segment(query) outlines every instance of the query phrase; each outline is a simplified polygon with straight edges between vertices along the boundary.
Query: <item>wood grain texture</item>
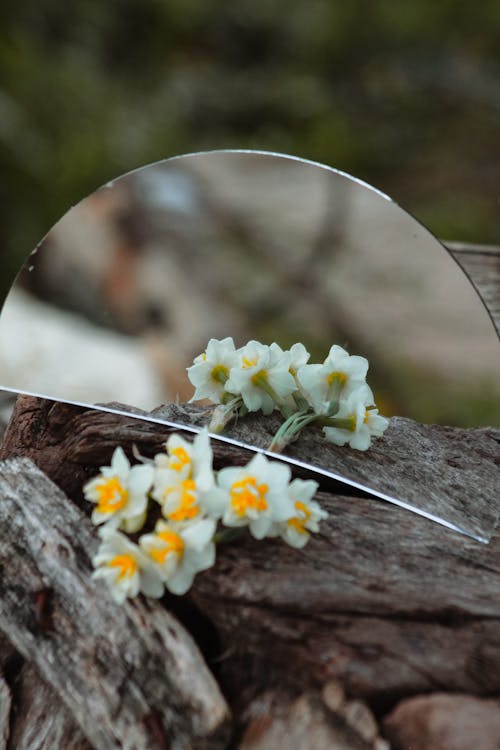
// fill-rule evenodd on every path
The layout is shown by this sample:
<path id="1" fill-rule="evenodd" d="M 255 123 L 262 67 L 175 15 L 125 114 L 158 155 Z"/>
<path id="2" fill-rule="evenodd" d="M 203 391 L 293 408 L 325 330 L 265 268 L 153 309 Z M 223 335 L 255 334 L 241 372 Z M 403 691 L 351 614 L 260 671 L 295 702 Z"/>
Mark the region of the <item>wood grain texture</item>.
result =
<path id="1" fill-rule="evenodd" d="M 405 696 L 444 690 L 484 696 L 500 695 L 500 533 L 486 547 L 396 508 L 325 480 L 319 497 L 331 516 L 319 535 L 301 552 L 269 539 L 258 544 L 248 538 L 219 549 L 216 567 L 199 575 L 183 604 L 165 600 L 206 647 L 207 657 L 233 709 L 238 729 L 249 723 L 242 748 L 286 747 L 303 750 L 312 737 L 330 747 L 337 734 L 343 750 L 372 746 L 368 739 L 351 733 L 338 706 L 327 712 L 317 690 L 340 680 L 350 697 L 367 699 L 379 715 Z M 0 666 L 10 676 L 0 680 L 0 747 L 39 750 L 79 750 L 120 747 L 226 747 L 228 711 L 219 689 L 188 634 L 160 603 L 139 601 L 116 609 L 90 581 L 89 555 L 96 545 L 95 531 L 88 522 L 89 509 L 82 497 L 81 484 L 108 461 L 117 443 L 152 456 L 171 432 L 159 426 L 34 399 L 19 399 L 0 451 L 0 457 L 28 456 L 69 495 L 69 499 L 26 460 L 0 464 L 0 630 Z M 476 497 L 475 486 L 490 493 L 498 484 L 499 430 L 450 431 L 396 419 L 393 435 L 402 459 L 409 449 L 408 470 L 438 453 L 437 469 L 461 503 Z M 500 333 L 500 247 L 445 243 L 478 290 Z M 270 686 L 292 697 L 265 716 L 252 716 L 248 710 Z M 267 441 L 270 425 L 251 420 L 237 426 L 232 434 L 250 442 Z M 36 594 L 51 588 L 49 631 L 44 633 L 36 614 Z M 216 466 L 246 462 L 247 452 L 217 444 L 215 454 Z M 167 415 L 203 422 L 207 414 L 173 406 Z M 376 461 L 390 469 L 389 451 L 380 443 Z M 313 441 L 305 446 L 303 458 L 312 458 L 319 447 Z M 27 659 L 23 667 L 11 644 Z M 379 737 L 373 747 L 388 748 Z"/>
<path id="2" fill-rule="evenodd" d="M 500 335 L 500 246 L 490 245 L 483 245 L 455 242 L 444 242 L 452 255 L 469 277 L 478 292 L 491 316 L 498 334 Z"/>
<path id="3" fill-rule="evenodd" d="M 492 530 L 498 517 L 496 495 L 500 480 L 500 468 L 498 464 L 498 429 L 463 430 L 439 426 L 421 425 L 409 419 L 394 417 L 383 439 L 377 440 L 367 453 L 338 447 L 325 441 L 320 430 L 307 430 L 293 447 L 292 455 L 305 462 L 324 467 L 406 502 L 455 524 L 481 537 L 485 530 Z M 81 495 L 82 482 L 104 462 L 108 462 L 116 445 L 121 445 L 130 452 L 134 443 L 146 456 L 159 451 L 172 429 L 137 420 L 26 397 L 18 400 L 13 418 L 0 449 L 0 459 L 12 455 L 26 455 L 36 462 L 70 497 Z M 244 443 L 266 448 L 280 423 L 278 416 L 271 415 L 265 418 L 249 416 L 228 428 L 226 434 Z M 155 417 L 183 424 L 207 424 L 211 411 L 192 405 L 170 404 L 151 412 Z M 218 465 L 250 460 L 252 453 L 213 440 L 213 445 Z M 350 489 L 329 479 L 322 479 L 322 484 L 340 489 L 341 493 L 359 494 L 359 490 Z"/>
<path id="4" fill-rule="evenodd" d="M 391 704 L 397 697 L 444 688 L 485 695 L 500 691 L 500 538 L 497 534 L 487 547 L 404 511 L 368 497 L 358 497 L 326 482 L 319 497 L 331 517 L 305 549 L 297 551 L 274 539 L 257 543 L 248 537 L 220 549 L 216 566 L 198 577 L 187 599 L 216 633 L 217 651 L 212 662 L 232 703 L 241 706 L 272 683 L 296 690 L 339 678 L 351 695 L 366 698 L 378 705 Z M 159 451 L 169 431 L 157 425 L 79 408 L 21 399 L 2 449 L 27 454 L 90 513 L 81 497 L 81 483 L 107 461 L 118 442 L 130 453 L 133 443 L 146 456 Z M 478 484 L 493 481 L 498 469 L 500 432 L 496 430 L 464 430 L 415 426 L 408 420 L 397 420 L 400 435 L 418 428 L 429 444 L 442 439 L 442 430 L 453 437 L 453 454 L 447 455 L 439 470 L 453 474 L 455 462 L 474 451 L 474 459 L 468 467 Z M 246 462 L 249 455 L 226 444 L 214 444 L 216 465 Z M 258 441 L 268 429 L 268 418 L 242 421 L 238 429 L 250 429 Z M 207 416 L 193 407 L 189 410 L 193 421 Z M 465 500 L 463 484 L 457 483 L 455 493 Z M 428 461 L 427 452 L 413 461 Z M 381 439 L 379 461 L 384 461 Z M 53 502 L 66 502 L 58 494 Z"/>
<path id="5" fill-rule="evenodd" d="M 0 750 L 7 750 L 7 745 L 10 735 L 10 717 L 12 697 L 11 692 L 7 683 L 0 675 Z"/>
<path id="6" fill-rule="evenodd" d="M 156 601 L 135 601 L 122 607 L 115 605 L 91 579 L 90 557 L 96 550 L 97 539 L 93 527 L 83 515 L 43 473 L 27 460 L 11 459 L 0 464 L 0 565 L 2 572 L 0 583 L 0 629 L 21 654 L 34 665 L 56 692 L 78 723 L 82 731 L 96 749 L 157 747 L 159 734 L 174 748 L 204 747 L 223 747 L 228 724 L 228 711 L 224 700 L 196 645 L 177 620 Z M 37 594 L 47 588 L 50 592 L 50 618 L 43 623 L 36 615 Z"/>
<path id="7" fill-rule="evenodd" d="M 39 676 L 30 664 L 25 664 L 16 678 L 16 710 L 12 718 L 10 740 L 10 747 L 20 750 L 93 750 L 74 720 L 71 714 L 55 693 Z"/>

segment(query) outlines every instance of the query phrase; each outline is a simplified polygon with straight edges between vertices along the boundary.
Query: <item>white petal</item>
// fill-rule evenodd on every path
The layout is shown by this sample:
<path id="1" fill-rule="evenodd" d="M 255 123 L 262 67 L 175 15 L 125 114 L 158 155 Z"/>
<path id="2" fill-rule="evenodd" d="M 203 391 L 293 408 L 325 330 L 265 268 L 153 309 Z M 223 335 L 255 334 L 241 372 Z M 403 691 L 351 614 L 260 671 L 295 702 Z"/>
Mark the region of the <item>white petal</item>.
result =
<path id="1" fill-rule="evenodd" d="M 290 496 L 295 500 L 299 500 L 303 502 L 309 502 L 318 490 L 319 484 L 313 480 L 304 480 L 296 478 L 291 483 L 289 489 Z"/>
<path id="2" fill-rule="evenodd" d="M 130 495 L 137 495 L 146 496 L 149 492 L 152 489 L 155 477 L 155 471 L 152 465 L 143 464 L 134 466 L 130 471 L 128 484 L 127 488 Z"/>
<path id="3" fill-rule="evenodd" d="M 287 520 L 295 515 L 296 512 L 293 504 L 285 492 L 281 492 L 268 495 L 269 502 L 269 506 L 270 515 L 274 521 L 279 522 Z"/>
<path id="4" fill-rule="evenodd" d="M 283 463 L 276 461 L 268 462 L 268 469 L 266 476 L 267 482 L 270 488 L 274 490 L 283 488 L 289 483 L 291 476 L 291 471 L 289 466 Z"/>
<path id="5" fill-rule="evenodd" d="M 288 526 L 287 531 L 283 538 L 289 545 L 295 548 L 299 549 L 304 547 L 309 540 L 310 536 L 307 532 L 302 533 L 298 532 L 293 526 Z"/>
<path id="6" fill-rule="evenodd" d="M 190 555 L 190 563 L 193 569 L 197 571 L 202 571 L 214 566 L 216 556 L 215 549 L 215 544 L 211 543 L 199 551 Z"/>
<path id="7" fill-rule="evenodd" d="M 214 536 L 216 525 L 212 519 L 203 519 L 203 520 L 189 524 L 186 528 L 181 531 L 181 535 L 187 547 L 191 548 L 198 551 L 204 547 Z"/>
<path id="8" fill-rule="evenodd" d="M 200 495 L 200 504 L 211 517 L 216 518 L 221 518 L 227 508 L 230 501 L 228 493 L 220 488 L 214 487 L 209 491 Z"/>
<path id="9" fill-rule="evenodd" d="M 371 440 L 370 431 L 367 426 L 363 424 L 360 429 L 353 433 L 351 438 L 349 442 L 351 448 L 363 451 L 365 451 L 369 448 L 371 444 Z"/>
<path id="10" fill-rule="evenodd" d="M 258 411 L 263 405 L 263 399 L 268 394 L 260 393 L 257 389 L 251 388 L 253 389 L 242 389 L 241 394 L 245 405 L 250 412 Z M 273 402 L 268 395 L 266 402 L 267 409 L 263 412 L 267 414 L 271 413 L 274 407 Z M 269 401 L 271 401 L 271 409 L 269 409 Z"/>
<path id="11" fill-rule="evenodd" d="M 218 474 L 217 479 L 219 486 L 225 489 L 229 489 L 235 481 L 236 482 L 243 474 L 243 469 L 239 467 L 226 467 L 219 471 Z"/>
<path id="12" fill-rule="evenodd" d="M 352 376 L 356 378 L 361 380 L 365 379 L 368 371 L 369 365 L 368 360 L 364 357 L 353 355 L 349 359 L 349 369 L 351 370 Z"/>
<path id="13" fill-rule="evenodd" d="M 161 598 L 164 592 L 164 585 L 158 573 L 153 570 L 145 569 L 141 571 L 140 578 L 140 589 L 144 594 L 153 598 Z"/>
<path id="14" fill-rule="evenodd" d="M 323 431 L 327 440 L 339 446 L 344 446 L 350 439 L 353 433 L 347 430 L 337 428 L 329 427 L 324 427 Z"/>
<path id="15" fill-rule="evenodd" d="M 127 477 L 130 469 L 130 463 L 121 447 L 117 447 L 114 452 L 111 463 L 111 467 L 121 480 Z"/>
<path id="16" fill-rule="evenodd" d="M 119 605 L 123 605 L 127 597 L 127 594 L 124 589 L 114 586 L 109 588 L 110 594 L 114 601 Z"/>
<path id="17" fill-rule="evenodd" d="M 313 364 L 311 365 L 305 365 L 301 367 L 297 374 L 297 378 L 299 382 L 307 391 L 316 389 L 321 381 L 323 380 L 323 369 L 324 371 L 323 365 Z"/>
<path id="18" fill-rule="evenodd" d="M 166 582 L 166 586 L 171 593 L 178 595 L 182 595 L 186 593 L 193 583 L 195 573 L 189 568 L 185 566 L 181 566 Z"/>
<path id="19" fill-rule="evenodd" d="M 255 539 L 263 539 L 271 528 L 272 522 L 270 518 L 266 518 L 261 513 L 260 517 L 250 523 L 249 528 L 250 532 Z"/>
<path id="20" fill-rule="evenodd" d="M 125 532 L 129 534 L 133 534 L 140 530 L 143 527 L 146 520 L 146 510 L 137 515 L 125 518 L 122 521 L 121 527 L 123 528 Z"/>
<path id="21" fill-rule="evenodd" d="M 293 393 L 296 389 L 296 385 L 295 380 L 287 368 L 286 370 L 278 370 L 274 371 L 269 374 L 269 383 L 279 395 L 283 398 Z"/>
<path id="22" fill-rule="evenodd" d="M 93 524 L 96 525 L 105 524 L 111 529 L 117 529 L 120 523 L 120 517 L 115 513 L 103 513 L 99 511 L 95 508 L 92 513 L 91 518 Z"/>

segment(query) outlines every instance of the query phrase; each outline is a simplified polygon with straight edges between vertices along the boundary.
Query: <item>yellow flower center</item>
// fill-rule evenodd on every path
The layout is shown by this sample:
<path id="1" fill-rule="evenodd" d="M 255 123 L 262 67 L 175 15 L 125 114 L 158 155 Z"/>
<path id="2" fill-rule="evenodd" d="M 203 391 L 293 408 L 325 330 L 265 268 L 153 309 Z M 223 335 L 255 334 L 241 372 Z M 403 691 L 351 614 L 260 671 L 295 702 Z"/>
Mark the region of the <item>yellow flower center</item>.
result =
<path id="1" fill-rule="evenodd" d="M 125 554 L 118 555 L 108 562 L 108 566 L 119 568 L 119 579 L 128 578 L 132 577 L 138 571 L 138 565 L 136 560 L 131 555 Z"/>
<path id="2" fill-rule="evenodd" d="M 347 377 L 345 373 L 338 371 L 333 371 L 327 376 L 327 380 L 329 387 L 336 383 L 343 387 L 347 381 Z"/>
<path id="3" fill-rule="evenodd" d="M 252 359 L 246 358 L 248 357 L 243 357 L 242 360 L 242 366 L 244 369 L 248 369 L 253 367 L 256 366 L 256 365 L 258 361 L 258 357 L 256 357 Z"/>
<path id="4" fill-rule="evenodd" d="M 262 369 L 255 373 L 251 378 L 252 383 L 257 386 L 265 387 L 268 382 L 268 374 L 266 370 Z"/>
<path id="5" fill-rule="evenodd" d="M 105 478 L 97 485 L 96 490 L 98 498 L 97 510 L 102 513 L 114 513 L 124 507 L 128 500 L 128 491 L 122 485 L 118 477 L 114 476 L 110 478 Z"/>
<path id="6" fill-rule="evenodd" d="M 200 512 L 197 505 L 196 490 L 196 485 L 195 481 L 189 479 L 182 482 L 181 487 L 179 503 L 176 510 L 174 512 L 168 513 L 168 517 L 173 521 L 183 521 L 190 520 L 196 517 Z M 175 491 L 176 488 L 171 488 L 170 491 Z M 167 489 L 167 496 L 169 491 Z"/>
<path id="7" fill-rule="evenodd" d="M 370 409 L 366 409 L 365 412 L 365 416 L 363 422 L 365 424 L 367 424 L 370 416 L 371 411 Z"/>
<path id="8" fill-rule="evenodd" d="M 180 535 L 168 530 L 164 530 L 157 534 L 157 538 L 163 543 L 161 547 L 153 547 L 149 552 L 149 554 L 156 563 L 163 564 L 168 554 L 172 553 L 176 554 L 179 558 L 182 557 L 184 550 L 184 543 Z"/>
<path id="9" fill-rule="evenodd" d="M 233 483 L 230 491 L 231 505 L 236 515 L 240 516 L 244 516 L 247 510 L 251 509 L 260 511 L 265 511 L 268 506 L 267 501 L 265 496 L 268 491 L 268 487 L 265 483 L 257 484 L 257 479 L 252 476 L 247 476 Z"/>
<path id="10" fill-rule="evenodd" d="M 215 382 L 224 385 L 229 378 L 229 370 L 227 366 L 220 364 L 214 367 L 211 372 L 211 379 Z"/>
<path id="11" fill-rule="evenodd" d="M 185 448 L 180 446 L 170 451 L 169 452 L 169 468 L 178 472 L 180 472 L 187 466 L 191 464 L 191 458 L 189 454 Z"/>
<path id="12" fill-rule="evenodd" d="M 296 501 L 294 505 L 299 515 L 288 520 L 287 524 L 295 529 L 298 533 L 303 534 L 308 533 L 306 529 L 306 525 L 308 521 L 311 516 L 311 512 L 307 506 L 301 501 Z"/>

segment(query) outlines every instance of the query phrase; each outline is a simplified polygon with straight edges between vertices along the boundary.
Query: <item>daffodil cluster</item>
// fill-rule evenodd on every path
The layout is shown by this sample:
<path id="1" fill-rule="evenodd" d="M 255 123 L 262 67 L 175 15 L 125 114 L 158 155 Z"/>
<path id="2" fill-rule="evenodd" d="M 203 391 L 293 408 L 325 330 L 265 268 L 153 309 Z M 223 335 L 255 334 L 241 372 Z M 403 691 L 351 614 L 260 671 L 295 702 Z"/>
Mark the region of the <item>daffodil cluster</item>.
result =
<path id="1" fill-rule="evenodd" d="M 368 362 L 366 358 L 350 354 L 339 346 L 333 344 L 323 364 L 309 364 L 309 354 L 302 343 L 296 343 L 286 352 L 277 344 L 265 345 L 253 340 L 237 350 L 231 337 L 222 340 L 210 339 L 204 353 L 196 357 L 192 366 L 187 369 L 188 377 L 196 389 L 192 400 L 209 399 L 217 405 L 210 426 L 211 431 L 220 432 L 232 418 L 261 410 L 266 415 L 278 408 L 285 419 L 269 448 L 279 452 L 307 425 L 315 423 L 321 427 L 326 439 L 340 446 L 348 445 L 353 449 L 366 450 L 370 447 L 372 438 L 381 436 L 388 425 L 388 420 L 378 413 L 372 392 L 366 381 Z"/>
<path id="2" fill-rule="evenodd" d="M 244 467 L 229 467 L 214 473 L 208 430 L 204 429 L 190 443 L 174 433 L 168 440 L 163 453 L 132 467 L 122 448 L 115 449 L 110 466 L 102 466 L 98 476 L 84 486 L 84 496 L 93 503 L 92 522 L 100 527 L 101 545 L 93 561 L 95 569 L 93 577 L 105 581 L 114 600 L 120 604 L 141 592 L 155 598 L 161 597 L 166 589 L 181 596 L 189 589 L 197 573 L 211 567 L 215 562 L 216 544 L 234 529 L 247 529 L 254 538 L 279 537 L 293 547 L 302 548 L 327 514 L 314 499 L 318 484 L 311 480 L 292 479 L 289 466 L 258 454 Z"/>

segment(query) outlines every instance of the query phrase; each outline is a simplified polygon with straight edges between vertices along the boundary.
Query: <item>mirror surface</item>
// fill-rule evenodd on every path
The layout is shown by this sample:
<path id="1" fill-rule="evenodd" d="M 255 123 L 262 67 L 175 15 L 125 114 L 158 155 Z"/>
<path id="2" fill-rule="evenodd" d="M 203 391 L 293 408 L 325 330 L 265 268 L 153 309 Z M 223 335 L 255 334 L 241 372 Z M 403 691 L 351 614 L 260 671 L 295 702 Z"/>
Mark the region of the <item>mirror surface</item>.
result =
<path id="1" fill-rule="evenodd" d="M 500 424 L 500 352 L 495 330 L 474 288 L 446 250 L 426 229 L 382 193 L 353 178 L 326 167 L 290 157 L 260 152 L 225 151 L 187 155 L 144 167 L 105 185 L 68 212 L 32 253 L 9 294 L 0 319 L 0 386 L 54 398 L 91 404 L 116 401 L 149 410 L 165 402 L 189 399 L 193 392 L 185 371 L 211 338 L 233 337 L 238 346 L 252 339 L 288 347 L 300 340 L 311 353 L 311 362 L 322 362 L 333 342 L 370 360 L 368 379 L 381 414 L 405 416 L 423 422 L 467 427 Z M 421 497 L 418 485 L 413 495 L 395 499 L 478 536 L 491 530 L 498 515 L 494 497 L 480 502 L 474 511 L 454 508 L 452 497 Z M 393 488 L 373 474 L 360 476 L 358 456 L 350 469 L 347 447 L 341 475 L 392 497 Z"/>

